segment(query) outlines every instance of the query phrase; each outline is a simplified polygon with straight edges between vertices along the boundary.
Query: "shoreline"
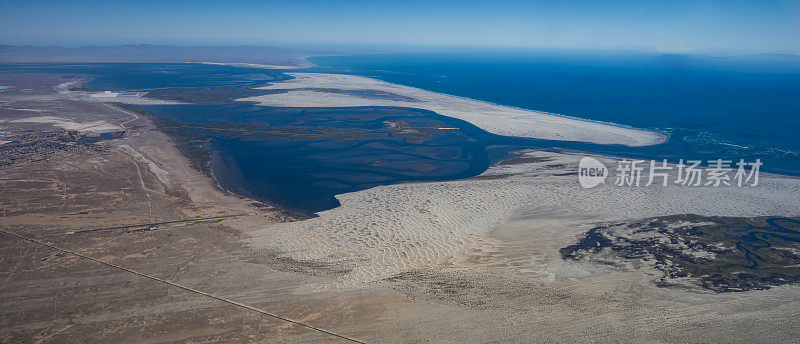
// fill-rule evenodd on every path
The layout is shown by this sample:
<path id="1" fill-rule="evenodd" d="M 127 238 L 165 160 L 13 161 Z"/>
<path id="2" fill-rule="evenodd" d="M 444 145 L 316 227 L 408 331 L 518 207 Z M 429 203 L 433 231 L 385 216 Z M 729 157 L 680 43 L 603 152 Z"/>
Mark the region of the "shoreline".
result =
<path id="1" fill-rule="evenodd" d="M 202 169 L 195 169 L 206 175 L 212 182 L 217 189 L 229 195 L 244 199 L 251 202 L 260 204 L 278 209 L 281 211 L 289 213 L 295 216 L 299 216 L 305 218 L 313 218 L 316 214 L 313 216 L 297 213 L 283 208 L 279 206 L 277 201 L 262 201 L 252 197 L 235 192 L 223 186 L 219 181 L 217 177 L 213 172 L 210 165 L 211 161 L 209 158 L 206 162 L 209 169 L 206 171 Z M 469 98 L 438 93 L 408 86 L 390 83 L 375 79 L 356 76 L 355 77 L 375 80 L 389 84 L 398 86 L 442 95 L 462 99 L 468 101 L 474 101 L 497 105 L 497 104 L 476 100 Z M 626 128 L 625 126 L 612 123 L 607 123 L 598 121 L 588 120 L 577 118 L 572 118 L 568 116 L 551 113 L 541 112 L 552 116 L 561 117 L 587 122 L 592 122 L 600 124 L 615 126 Z M 560 150 L 568 154 L 572 154 L 597 155 L 606 158 L 618 158 L 618 156 L 609 154 L 596 154 L 566 149 L 562 149 Z M 155 127 L 159 127 L 158 122 L 152 114 L 145 112 L 148 119 Z M 793 176 L 773 173 L 762 173 L 762 175 L 772 175 L 779 177 L 798 178 Z M 182 149 L 178 149 L 182 156 L 186 158 L 190 161 L 194 161 Z M 396 185 L 420 183 L 419 182 L 410 181 L 405 183 L 393 184 L 391 185 Z M 276 85 L 292 81 L 292 79 L 270 84 Z M 138 110 L 144 111 L 145 110 L 136 105 L 143 105 L 141 104 L 131 104 Z M 176 137 L 167 133 L 163 133 L 174 140 L 179 140 Z M 486 170 L 480 176 L 490 171 L 494 165 L 492 165 Z M 453 180 L 449 182 L 456 182 L 464 180 L 470 180 L 469 179 L 463 179 Z M 171 104 L 164 104 L 167 105 L 184 105 L 179 103 L 173 103 Z M 123 108 L 127 108 L 123 103 L 119 103 Z M 297 73 L 285 73 L 292 76 Z M 330 210 L 341 208 L 341 204 L 339 207 L 331 209 Z M 267 86 L 267 88 L 273 88 L 272 85 Z M 266 87 L 258 87 L 257 89 L 262 89 Z M 116 101 L 112 100 L 111 103 L 117 103 Z M 465 120 L 475 125 L 477 125 L 468 120 Z M 520 110 L 531 111 L 526 109 L 522 109 Z M 240 101 L 243 99 L 239 99 L 236 101 Z M 103 102 L 110 102 L 108 101 L 100 101 Z M 245 67 L 249 68 L 253 67 Z"/>
<path id="2" fill-rule="evenodd" d="M 668 141 L 669 135 L 651 130 L 634 128 L 614 123 L 590 120 L 569 116 L 502 105 L 484 101 L 425 90 L 419 88 L 386 82 L 382 80 L 345 74 L 305 73 L 288 73 L 293 79 L 272 83 L 255 89 L 286 91 L 281 93 L 241 98 L 236 100 L 255 102 L 262 106 L 287 107 L 345 107 L 368 106 L 391 106 L 423 109 L 432 111 L 444 116 L 465 120 L 492 134 L 559 141 L 572 141 L 611 145 L 640 146 L 658 145 Z M 323 89 L 349 90 L 363 90 L 380 91 L 418 100 L 416 101 L 382 100 L 327 92 Z"/>
<path id="3" fill-rule="evenodd" d="M 668 142 L 670 138 L 670 134 L 665 132 L 651 129 L 638 128 L 622 124 L 612 122 L 596 120 L 575 116 L 567 115 L 540 110 L 524 108 L 516 106 L 502 104 L 490 101 L 432 91 L 417 87 L 401 84 L 391 82 L 377 78 L 353 74 L 346 74 L 342 73 L 341 75 L 353 76 L 371 79 L 393 85 L 405 87 L 452 97 L 470 101 L 477 101 L 500 107 L 504 107 L 524 111 L 530 111 L 568 119 L 593 123 L 617 127 L 626 129 L 630 129 L 649 132 L 665 136 L 662 142 L 652 144 L 656 145 Z M 301 60 L 313 67 L 321 67 L 307 60 L 309 58 L 320 56 L 348 56 L 357 55 L 380 54 L 384 54 L 384 52 L 377 52 L 375 53 L 354 53 L 332 54 L 323 54 L 303 56 Z M 291 71 L 284 74 L 292 75 Z M 271 82 L 269 84 L 275 84 Z"/>
<path id="4" fill-rule="evenodd" d="M 128 111 L 133 111 L 149 122 L 158 132 L 168 137 L 171 144 L 188 163 L 188 168 L 200 173 L 209 180 L 216 190 L 220 191 L 226 195 L 235 197 L 245 201 L 258 208 L 269 207 L 279 210 L 295 220 L 300 220 L 310 218 L 310 216 L 285 209 L 272 202 L 266 202 L 244 194 L 238 193 L 222 185 L 214 171 L 212 164 L 214 152 L 205 148 L 201 148 L 207 153 L 207 158 L 199 157 L 188 152 L 180 147 L 180 142 L 187 142 L 193 139 L 165 131 L 164 119 L 156 116 L 137 106 L 123 103 L 118 103 L 117 105 Z"/>
<path id="5" fill-rule="evenodd" d="M 195 64 L 211 65 L 220 66 L 227 66 L 244 68 L 267 69 L 274 69 L 278 70 L 291 69 L 301 69 L 314 67 L 314 65 L 309 63 L 302 58 L 299 60 L 301 64 L 295 65 L 273 65 L 269 64 L 249 63 L 238 63 L 216 62 L 194 61 L 187 61 L 184 63 Z"/>
<path id="6" fill-rule="evenodd" d="M 51 334 L 53 342 L 79 337 L 93 342 L 148 341 L 147 332 L 161 333 L 163 341 L 267 341 L 308 342 L 328 339 L 251 311 L 258 308 L 369 342 L 436 339 L 455 342 L 524 342 L 533 338 L 550 338 L 556 341 L 595 341 L 686 342 L 700 337 L 719 342 L 734 337 L 753 342 L 797 338 L 794 327 L 800 304 L 797 284 L 739 293 L 718 293 L 657 286 L 647 266 L 615 266 L 563 259 L 558 249 L 574 244 L 597 224 L 639 219 L 671 212 L 688 212 L 721 216 L 800 215 L 800 179 L 765 177 L 757 188 L 621 187 L 605 185 L 583 190 L 574 172 L 581 155 L 592 155 L 605 162 L 614 158 L 586 153 L 567 154 L 533 150 L 485 170 L 478 178 L 388 185 L 337 195 L 342 205 L 310 219 L 292 222 L 283 210 L 257 207 L 245 198 L 218 190 L 214 180 L 194 169 L 171 136 L 156 129 L 151 120 L 114 103 L 79 102 L 94 111 L 63 111 L 66 120 L 83 123 L 100 119 L 131 129 L 126 137 L 108 142 L 113 163 L 74 156 L 37 162 L 38 170 L 20 166 L 2 182 L 20 214 L 2 219 L 16 231 L 88 257 L 139 272 L 139 276 L 79 263 L 76 259 L 6 241 L 4 259 L 16 264 L 6 288 L 9 314 L 19 314 L 7 327 L 13 341 L 32 341 Z M 98 231 L 88 235 L 60 236 L 68 225 L 70 230 L 242 213 L 249 215 L 127 233 Z M 197 290 L 202 294 L 156 284 L 145 275 Z M 252 309 L 235 308 L 219 299 L 234 301 Z M 62 103 L 43 104 L 43 109 L 61 109 Z M 52 195 L 52 201 L 37 203 L 43 193 Z M 106 196 L 109 191 L 119 193 L 111 204 Z M 54 181 L 47 184 L 33 184 L 33 178 Z M 49 100 L 62 102 L 64 96 L 56 95 Z M 30 185 L 6 184 L 15 179 Z M 96 200 L 83 200 L 88 195 L 102 196 Z"/>
<path id="7" fill-rule="evenodd" d="M 503 257 L 502 248 L 511 245 L 529 246 L 528 239 L 539 243 L 528 248 L 538 250 L 540 257 L 520 273 L 527 278 L 543 281 L 581 276 L 587 273 L 587 267 L 578 262 L 561 261 L 559 249 L 573 243 L 590 229 L 604 223 L 638 220 L 649 217 L 689 214 L 729 217 L 782 216 L 793 217 L 800 216 L 800 203 L 793 195 L 800 187 L 800 178 L 764 174 L 758 187 L 694 187 L 676 185 L 641 187 L 622 187 L 608 184 L 589 189 L 580 187 L 575 172 L 581 156 L 594 156 L 610 166 L 613 158 L 598 155 L 551 152 L 532 150 L 520 154 L 521 162 L 496 164 L 476 178 L 439 182 L 416 182 L 381 186 L 339 195 L 340 207 L 318 213 L 318 217 L 301 222 L 274 224 L 254 233 L 247 241 L 255 247 L 284 253 L 282 258 L 310 262 L 323 260 L 336 263 L 349 272 L 334 283 L 308 286 L 309 291 L 358 288 L 366 284 L 378 282 L 409 270 L 432 268 L 484 252 L 494 252 Z M 727 203 L 713 202 L 720 198 L 728 199 Z M 372 262 L 353 265 L 354 261 Z"/>

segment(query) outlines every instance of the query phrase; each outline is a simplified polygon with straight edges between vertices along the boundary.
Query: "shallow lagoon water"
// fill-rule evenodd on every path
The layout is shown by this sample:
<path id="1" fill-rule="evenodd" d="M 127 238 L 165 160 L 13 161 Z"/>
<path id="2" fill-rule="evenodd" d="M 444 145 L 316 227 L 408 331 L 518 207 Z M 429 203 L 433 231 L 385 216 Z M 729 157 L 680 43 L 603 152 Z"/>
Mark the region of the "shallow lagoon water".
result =
<path id="1" fill-rule="evenodd" d="M 145 106 L 152 113 L 194 127 L 186 132 L 209 139 L 207 146 L 212 152 L 211 167 L 217 179 L 228 190 L 307 215 L 338 206 L 335 195 L 381 185 L 420 181 L 454 180 L 475 176 L 486 170 L 490 164 L 508 157 L 508 152 L 525 148 L 574 150 L 644 159 L 730 159 L 762 159 L 764 171 L 800 176 L 800 142 L 797 138 L 799 98 L 786 96 L 798 88 L 794 70 L 775 70 L 750 76 L 762 90 L 746 97 L 740 93 L 748 75 L 737 69 L 728 77 L 736 86 L 713 90 L 714 97 L 703 97 L 704 90 L 712 88 L 726 72 L 715 68 L 709 83 L 695 76 L 693 90 L 700 95 L 685 102 L 674 90 L 652 95 L 655 86 L 670 74 L 656 69 L 650 77 L 640 65 L 620 60 L 539 60 L 528 57 L 520 61 L 487 60 L 479 63 L 454 59 L 432 64 L 430 59 L 404 61 L 391 56 L 373 55 L 364 62 L 362 57 L 336 57 L 346 61 L 314 70 L 346 72 L 376 77 L 412 86 L 516 106 L 669 132 L 672 138 L 665 144 L 647 147 L 625 147 L 507 137 L 490 134 L 469 123 L 422 110 L 398 108 L 268 108 L 247 103 Z M 220 87 L 247 88 L 286 78 L 280 71 L 196 64 L 57 64 L 0 65 L 1 73 L 31 72 L 82 75 L 89 80 L 87 87 L 94 90 L 186 90 L 208 89 L 211 94 Z M 622 73 L 616 85 L 599 82 L 618 72 Z M 762 106 L 769 111 L 760 116 L 744 111 Z M 468 74 L 452 64 L 472 67 Z M 670 87 L 680 89 L 680 74 Z M 733 97 L 727 105 L 718 100 Z M 440 130 L 451 126 L 458 130 Z"/>
<path id="2" fill-rule="evenodd" d="M 212 170 L 219 182 L 227 189 L 298 213 L 309 214 L 339 206 L 334 195 L 383 185 L 417 181 L 453 180 L 475 176 L 486 170 L 491 162 L 504 157 L 509 150 L 538 146 L 535 140 L 504 137 L 490 134 L 466 122 L 418 109 L 377 107 L 347 108 L 272 108 L 246 104 L 165 106 L 146 106 L 153 115 L 169 118 L 187 124 L 187 133 L 210 139 L 208 146 L 213 153 Z"/>
<path id="3" fill-rule="evenodd" d="M 436 126 L 460 128 L 452 132 L 437 133 L 432 140 L 423 143 L 383 138 L 369 138 L 337 142 L 332 136 L 319 140 L 268 140 L 214 139 L 215 149 L 219 152 L 215 172 L 223 183 L 253 197 L 273 201 L 286 208 L 306 213 L 332 208 L 338 204 L 333 195 L 380 185 L 416 181 L 462 179 L 480 174 L 493 162 L 507 157 L 506 151 L 525 148 L 559 148 L 643 159 L 697 159 L 706 161 L 721 158 L 736 161 L 762 159 L 764 171 L 800 176 L 800 142 L 795 134 L 800 125 L 800 64 L 794 61 L 775 63 L 756 60 L 716 59 L 646 54 L 600 54 L 460 53 L 456 54 L 399 54 L 314 57 L 310 60 L 321 66 L 310 71 L 350 73 L 445 93 L 519 107 L 626 125 L 668 133 L 672 138 L 665 144 L 647 147 L 606 146 L 571 142 L 535 140 L 492 135 L 466 122 L 424 111 L 408 109 L 270 109 L 243 105 L 217 110 L 219 120 L 245 120 L 281 125 L 291 122 L 301 128 L 334 127 L 379 131 L 383 121 L 396 119 L 399 111 L 415 118 L 414 127 Z M 183 121 L 190 120 L 184 112 L 202 113 L 209 119 L 209 110 L 183 110 L 179 107 L 162 107 L 156 113 Z M 443 160 L 413 153 L 422 148 L 441 154 L 452 151 L 457 152 Z M 416 172 L 400 167 L 418 165 Z M 343 120 L 357 114 L 358 120 Z"/>
<path id="4" fill-rule="evenodd" d="M 184 63 L 79 63 L 74 64 L 14 64 L 0 65 L 0 73 L 43 73 L 80 76 L 86 79 L 86 86 L 96 91 L 115 90 L 140 90 L 185 87 L 190 88 L 200 88 L 222 86 L 255 86 L 262 85 L 267 82 L 285 79 L 285 75 L 278 71 L 231 67 L 226 66 Z"/>
<path id="5" fill-rule="evenodd" d="M 509 157 L 509 152 L 524 149 L 558 149 L 605 154 L 632 158 L 677 160 L 684 157 L 678 152 L 696 150 L 696 144 L 678 140 L 651 147 L 627 147 L 509 137 L 491 134 L 467 122 L 420 109 L 380 107 L 338 108 L 276 108 L 241 103 L 217 105 L 161 105 L 144 107 L 152 114 L 187 124 L 187 133 L 209 139 L 207 146 L 212 152 L 212 171 L 222 186 L 234 192 L 292 211 L 308 215 L 339 206 L 335 195 L 385 185 L 409 182 L 454 180 L 478 176 L 493 163 Z M 696 151 L 690 157 L 712 161 L 725 153 L 718 150 Z M 739 158 L 732 150 L 728 156 Z"/>

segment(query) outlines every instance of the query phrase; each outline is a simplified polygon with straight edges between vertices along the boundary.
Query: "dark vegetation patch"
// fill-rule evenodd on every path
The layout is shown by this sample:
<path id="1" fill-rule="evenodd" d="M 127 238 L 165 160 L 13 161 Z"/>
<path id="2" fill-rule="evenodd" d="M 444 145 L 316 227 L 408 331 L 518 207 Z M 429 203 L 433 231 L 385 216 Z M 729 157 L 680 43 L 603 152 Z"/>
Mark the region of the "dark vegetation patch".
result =
<path id="1" fill-rule="evenodd" d="M 352 271 L 352 267 L 348 264 L 328 261 L 308 260 L 297 260 L 284 256 L 282 252 L 270 250 L 251 250 L 239 255 L 239 259 L 247 262 L 266 266 L 279 271 L 315 276 L 342 276 Z"/>
<path id="2" fill-rule="evenodd" d="M 95 143 L 124 136 L 125 131 L 86 135 L 73 131 L 60 130 L 39 131 L 31 130 L 16 136 L 4 138 L 11 142 L 0 145 L 0 166 L 9 166 L 19 163 L 44 161 L 73 154 L 84 154 L 91 155 L 108 149 Z"/>
<path id="3" fill-rule="evenodd" d="M 532 163 L 536 163 L 545 162 L 553 160 L 551 157 L 528 157 L 524 156 L 525 152 L 521 151 L 519 152 L 510 152 L 511 158 L 500 161 L 495 164 L 496 166 L 509 165 L 514 165 Z"/>
<path id="4" fill-rule="evenodd" d="M 356 90 L 346 90 L 331 88 L 298 88 L 297 90 L 305 90 L 325 93 L 340 94 L 363 98 L 376 99 L 411 102 L 419 102 L 419 100 L 415 98 L 384 91 L 366 89 Z M 291 90 L 281 90 L 287 92 Z"/>
<path id="5" fill-rule="evenodd" d="M 219 86 L 215 87 L 192 88 L 188 87 L 169 88 L 149 90 L 145 97 L 148 98 L 196 104 L 222 104 L 233 103 L 236 99 L 275 93 L 274 91 L 260 90 L 254 89 L 249 86 Z"/>
<path id="6" fill-rule="evenodd" d="M 717 292 L 735 292 L 768 289 L 772 287 L 800 282 L 800 218 L 768 217 L 745 218 L 729 217 L 708 217 L 696 215 L 675 215 L 645 219 L 631 223 L 612 224 L 591 229 L 575 244 L 560 249 L 564 260 L 587 261 L 617 266 L 649 266 L 662 273 L 656 285 L 663 286 L 682 286 L 693 285 Z"/>
<path id="7" fill-rule="evenodd" d="M 500 303 L 504 309 L 510 306 L 506 303 L 524 298 L 529 299 L 537 299 L 542 296 L 541 289 L 538 285 L 521 280 L 499 276 L 488 276 L 480 273 L 461 271 L 437 271 L 426 269 L 405 272 L 386 279 L 383 281 L 391 283 L 393 288 L 413 298 L 434 300 L 463 306 L 476 307 L 487 307 Z M 557 302 L 555 298 L 550 302 Z"/>
<path id="8" fill-rule="evenodd" d="M 189 161 L 192 167 L 210 177 L 213 177 L 211 171 L 210 164 L 211 155 L 206 146 L 211 139 L 199 133 L 187 131 L 181 123 L 167 118 L 152 116 L 153 123 L 163 132 L 171 137 L 174 141 L 176 146 Z"/>
<path id="9" fill-rule="evenodd" d="M 505 179 L 513 176 L 516 174 L 509 173 L 505 173 L 503 174 L 497 174 L 481 175 L 470 178 L 470 179 L 475 180 L 494 180 Z"/>

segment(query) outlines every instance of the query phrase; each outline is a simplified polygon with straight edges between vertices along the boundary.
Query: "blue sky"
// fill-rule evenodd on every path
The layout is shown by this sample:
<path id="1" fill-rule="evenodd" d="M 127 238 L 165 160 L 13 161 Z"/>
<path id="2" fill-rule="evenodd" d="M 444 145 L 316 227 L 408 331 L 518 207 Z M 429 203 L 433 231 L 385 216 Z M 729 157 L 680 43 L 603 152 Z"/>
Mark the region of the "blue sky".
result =
<path id="1" fill-rule="evenodd" d="M 219 1 L 31 1 L 1 0 L 0 5 L 0 44 L 64 45 L 69 46 L 93 44 L 105 45 L 139 43 L 194 45 L 201 44 L 306 45 L 461 47 L 520 47 L 586 49 L 626 49 L 702 53 L 800 53 L 800 1 L 509 1 L 505 0 L 421 1 L 412 0 L 400 1 Z"/>

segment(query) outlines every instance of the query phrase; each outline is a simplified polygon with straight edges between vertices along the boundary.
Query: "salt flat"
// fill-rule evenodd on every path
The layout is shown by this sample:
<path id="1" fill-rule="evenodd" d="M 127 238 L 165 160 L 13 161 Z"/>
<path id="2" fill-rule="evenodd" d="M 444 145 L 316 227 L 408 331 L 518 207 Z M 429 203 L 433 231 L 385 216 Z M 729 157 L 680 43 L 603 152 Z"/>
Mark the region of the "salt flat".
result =
<path id="1" fill-rule="evenodd" d="M 65 118 L 53 116 L 38 116 L 36 117 L 32 117 L 14 120 L 10 121 L 13 123 L 45 123 L 68 130 L 72 130 L 80 132 L 97 132 L 97 133 L 123 130 L 123 128 L 119 126 L 103 120 L 92 121 L 90 122 L 80 123 L 71 121 Z"/>
<path id="2" fill-rule="evenodd" d="M 509 136 L 527 137 L 539 139 L 639 146 L 655 145 L 666 141 L 668 137 L 659 133 L 614 125 L 572 118 L 541 112 L 504 106 L 425 90 L 364 77 L 348 75 L 313 73 L 287 73 L 295 78 L 290 80 L 279 82 L 259 88 L 269 90 L 285 90 L 285 92 L 238 99 L 244 101 L 254 101 L 261 105 L 281 107 L 332 107 L 385 106 L 408 107 L 430 110 L 442 115 L 465 120 L 491 133 Z M 391 96 L 399 96 L 397 100 L 391 99 L 332 92 L 331 90 L 343 90 L 354 91 L 363 90 L 384 92 Z"/>

